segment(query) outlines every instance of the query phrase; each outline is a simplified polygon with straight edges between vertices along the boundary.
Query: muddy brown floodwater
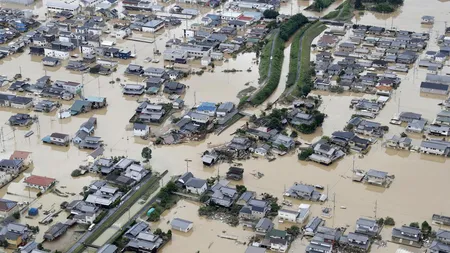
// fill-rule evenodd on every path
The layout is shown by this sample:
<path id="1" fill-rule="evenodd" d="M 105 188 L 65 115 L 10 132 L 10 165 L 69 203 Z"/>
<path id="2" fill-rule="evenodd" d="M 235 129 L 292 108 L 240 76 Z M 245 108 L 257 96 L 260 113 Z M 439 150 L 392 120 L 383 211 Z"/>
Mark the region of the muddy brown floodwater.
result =
<path id="1" fill-rule="evenodd" d="M 245 184 L 248 189 L 259 193 L 267 192 L 282 199 L 282 192 L 296 182 L 324 185 L 332 201 L 334 195 L 336 207 L 343 206 L 347 209 L 336 209 L 333 218 L 326 221 L 329 226 L 348 226 L 352 230 L 357 217 L 393 217 L 399 225 L 417 221 L 430 221 L 432 213 L 450 214 L 450 202 L 446 200 L 450 187 L 448 180 L 450 176 L 448 160 L 438 157 L 382 148 L 380 139 L 365 158 L 355 158 L 356 168 L 384 170 L 396 176 L 390 188 L 379 188 L 352 182 L 350 178 L 353 159 L 351 155 L 328 167 L 306 162 L 298 162 L 296 154 L 287 155 L 269 163 L 264 159 L 251 159 L 243 162 L 245 173 L 243 181 L 235 184 Z M 125 155 L 139 160 L 141 151 L 150 142 L 135 138 L 125 129 L 137 105 L 136 97 L 123 97 L 119 83 L 112 84 L 108 82 L 118 77 L 127 82 L 136 82 L 135 78 L 122 76 L 127 64 L 134 62 L 145 66 L 163 66 L 163 64 L 143 63 L 146 57 L 153 57 L 153 48 L 162 49 L 167 38 L 182 35 L 182 26 L 159 34 L 154 44 L 126 41 L 117 41 L 118 46 L 135 50 L 138 55 L 136 60 L 122 61 L 117 72 L 110 77 L 82 75 L 59 68 L 44 68 L 40 62 L 41 57 L 32 57 L 26 53 L 10 57 L 0 61 L 0 72 L 11 78 L 21 68 L 23 76 L 34 81 L 46 73 L 56 80 L 84 81 L 84 95 L 107 97 L 109 105 L 106 109 L 96 111 L 59 121 L 54 114 L 28 112 L 39 117 L 39 122 L 28 128 L 13 129 L 5 124 L 3 130 L 6 139 L 0 158 L 7 158 L 15 150 L 24 150 L 33 152 L 34 167 L 25 172 L 57 178 L 58 182 L 56 187 L 63 192 L 76 194 L 65 199 L 48 192 L 34 202 L 31 207 L 42 206 L 42 210 L 59 209 L 60 202 L 82 198 L 78 194 L 84 186 L 97 178 L 94 174 L 72 179 L 70 173 L 85 161 L 88 153 L 73 146 L 66 148 L 42 145 L 41 138 L 56 131 L 73 135 L 82 123 L 92 116 L 98 117 L 97 136 L 101 136 L 106 145 L 105 156 Z M 246 247 L 216 236 L 224 231 L 237 236 L 243 241 L 253 234 L 240 228 L 232 228 L 218 221 L 210 221 L 197 217 L 198 205 L 182 200 L 175 208 L 165 213 L 161 228 L 168 229 L 167 220 L 178 217 L 194 221 L 194 230 L 187 234 L 175 232 L 173 241 L 164 248 L 162 252 L 196 252 L 242 252 Z M 214 74 L 206 72 L 201 76 L 194 76 L 182 81 L 190 86 L 184 97 L 188 106 L 204 101 L 220 102 L 225 101 L 239 102 L 235 95 L 245 87 L 246 81 L 256 86 L 258 77 L 257 66 L 252 64 L 255 54 L 245 54 L 216 66 Z M 404 7 L 392 15 L 366 13 L 355 18 L 353 22 L 405 29 L 432 33 L 429 49 L 436 49 L 436 35 L 442 34 L 450 9 L 450 3 L 431 0 L 426 3 L 420 0 L 407 0 Z M 153 157 L 151 161 L 154 170 L 159 171 L 169 170 L 169 176 L 186 172 L 185 158 L 193 160 L 188 167 L 196 177 L 207 178 L 218 174 L 223 177 L 229 165 L 223 164 L 212 167 L 203 167 L 200 154 L 212 145 L 222 144 L 229 141 L 232 133 L 247 121 L 243 118 L 219 136 L 211 135 L 206 141 L 173 146 L 153 147 Z M 443 98 L 420 95 L 419 85 L 426 75 L 426 70 L 416 69 L 406 75 L 399 88 L 375 121 L 387 125 L 392 115 L 399 111 L 416 111 L 431 120 L 440 109 L 438 105 Z M 323 135 L 329 135 L 334 131 L 342 129 L 352 113 L 348 106 L 351 98 L 364 96 L 350 93 L 338 94 L 315 92 L 323 97 L 322 109 L 328 116 L 322 128 L 312 135 L 301 135 L 299 141 L 311 142 Z M 23 175 L 1 190 L 0 196 L 21 202 L 28 201 L 37 194 L 23 188 Z M 436 16 L 436 24 L 431 28 L 420 25 L 420 18 L 423 14 Z M 0 113 L 0 122 L 6 122 L 13 113 L 28 111 L 1 108 Z M 292 245 L 291 252 L 302 252 L 307 242 L 298 240 Z M 371 247 L 376 252 L 394 252 L 398 245 L 388 244 L 388 248 Z M 293 1 L 293 12 L 304 9 L 308 1 Z M 21 222 L 36 225 L 45 215 L 40 214 L 35 219 L 22 218 Z M 322 206 L 333 206 L 331 201 L 321 205 L 313 203 L 312 208 L 315 215 L 319 214 Z M 404 128 L 390 125 L 388 136 L 402 132 Z M 232 68 L 240 69 L 244 72 L 226 74 L 221 71 Z M 282 12 L 290 14 L 291 3 L 282 5 Z M 42 1 L 33 7 L 43 17 Z M 43 233 L 49 226 L 42 226 L 36 240 L 41 241 Z M 250 174 L 256 171 L 263 173 L 264 177 L 257 179 Z M 36 133 L 27 139 L 23 134 L 32 129 Z M 67 214 L 61 213 L 55 220 L 60 221 L 65 220 Z M 385 229 L 382 234 L 385 239 L 389 238 L 389 229 Z M 48 247 L 65 247 L 57 241 Z M 66 236 L 63 243 L 73 240 L 76 236 Z M 421 136 L 413 136 L 414 142 L 420 142 Z M 338 0 L 327 11 L 334 9 L 339 4 Z M 200 17 L 187 23 L 199 22 Z M 149 96 L 152 101 L 160 96 Z M 289 47 L 284 54 L 289 57 Z M 64 108 L 68 107 L 71 103 L 64 103 Z M 244 71 L 251 66 L 252 72 Z M 283 65 L 283 76 L 286 69 Z M 298 205 L 300 201 L 293 201 Z"/>

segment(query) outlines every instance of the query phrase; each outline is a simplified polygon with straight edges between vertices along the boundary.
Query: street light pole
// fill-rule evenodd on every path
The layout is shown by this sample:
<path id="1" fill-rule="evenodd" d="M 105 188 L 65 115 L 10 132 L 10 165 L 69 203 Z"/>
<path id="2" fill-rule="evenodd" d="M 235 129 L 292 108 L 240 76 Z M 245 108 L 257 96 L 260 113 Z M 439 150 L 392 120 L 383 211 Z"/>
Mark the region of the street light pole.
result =
<path id="1" fill-rule="evenodd" d="M 189 172 L 189 168 L 188 170 L 189 166 L 188 168 L 189 165 L 189 162 L 192 162 L 192 160 L 188 159 L 183 160 L 186 162 L 186 168 L 187 172 Z"/>

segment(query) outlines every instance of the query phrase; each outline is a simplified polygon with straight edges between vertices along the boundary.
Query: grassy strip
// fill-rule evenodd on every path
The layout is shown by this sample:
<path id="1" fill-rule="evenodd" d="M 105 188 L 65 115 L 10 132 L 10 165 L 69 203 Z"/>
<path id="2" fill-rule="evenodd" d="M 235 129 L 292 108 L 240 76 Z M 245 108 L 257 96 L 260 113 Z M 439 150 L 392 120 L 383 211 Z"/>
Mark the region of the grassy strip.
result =
<path id="1" fill-rule="evenodd" d="M 260 58 L 259 69 L 259 73 L 260 77 L 259 81 L 260 83 L 266 80 L 269 70 L 270 60 L 270 56 L 271 52 L 272 42 L 275 37 L 275 36 L 272 35 L 271 37 L 267 39 L 265 44 L 263 47 Z"/>
<path id="2" fill-rule="evenodd" d="M 286 86 L 288 87 L 292 86 L 295 83 L 297 75 L 298 65 L 298 59 L 300 43 L 300 38 L 304 33 L 311 25 L 312 24 L 308 24 L 303 27 L 295 34 L 293 39 L 292 41 L 290 54 L 289 71 L 287 79 Z"/>
<path id="3" fill-rule="evenodd" d="M 313 40 L 321 33 L 326 29 L 326 26 L 321 23 L 322 22 L 317 22 L 308 29 L 303 35 L 301 59 L 300 78 L 297 84 L 300 94 L 305 96 L 309 94 L 313 86 L 311 78 L 312 76 L 310 62 L 311 45 Z"/>
<path id="4" fill-rule="evenodd" d="M 278 85 L 280 79 L 282 66 L 284 57 L 284 41 L 277 36 L 275 42 L 272 63 L 272 67 L 271 74 L 266 85 L 261 89 L 257 92 L 251 101 L 251 104 L 255 106 L 263 103 L 276 89 Z"/>
<path id="5" fill-rule="evenodd" d="M 331 5 L 335 0 L 315 0 L 314 3 L 307 7 L 306 10 L 310 10 L 318 12 L 320 12 L 322 11 Z"/>
<path id="6" fill-rule="evenodd" d="M 349 21 L 352 19 L 353 15 L 354 5 L 353 7 L 352 1 L 348 0 L 341 4 L 341 5 L 343 9 L 342 9 L 340 14 L 337 18 L 337 20 L 342 21 Z"/>
<path id="7" fill-rule="evenodd" d="M 154 187 L 155 183 L 157 186 L 160 178 L 155 176 L 150 179 L 147 183 L 143 185 L 123 204 L 102 224 L 85 240 L 85 244 L 91 244 L 102 234 L 120 218 L 128 209 L 131 206 L 138 201 L 140 197 L 149 191 L 158 189 L 158 187 Z M 81 245 L 73 252 L 78 253 L 82 253 L 86 247 L 84 245 Z"/>
<path id="8" fill-rule="evenodd" d="M 322 18 L 327 19 L 332 19 L 340 21 L 350 21 L 353 16 L 353 10 L 354 8 L 351 0 L 347 0 L 337 7 L 336 10 L 329 13 Z"/>

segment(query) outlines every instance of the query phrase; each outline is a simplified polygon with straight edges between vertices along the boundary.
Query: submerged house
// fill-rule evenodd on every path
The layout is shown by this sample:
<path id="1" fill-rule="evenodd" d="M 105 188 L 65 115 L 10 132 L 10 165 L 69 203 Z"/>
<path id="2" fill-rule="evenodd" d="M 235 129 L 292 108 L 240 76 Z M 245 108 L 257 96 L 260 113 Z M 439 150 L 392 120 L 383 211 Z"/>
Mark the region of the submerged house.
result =
<path id="1" fill-rule="evenodd" d="M 318 201 L 320 198 L 322 194 L 319 192 L 315 190 L 314 186 L 310 185 L 307 185 L 299 183 L 294 183 L 294 185 L 289 188 L 284 194 L 286 196 L 301 199 L 309 200 L 314 201 Z"/>
<path id="2" fill-rule="evenodd" d="M 412 143 L 412 139 L 408 137 L 402 137 L 395 135 L 388 139 L 386 143 L 387 147 L 404 149 L 408 149 L 410 148 Z"/>
<path id="3" fill-rule="evenodd" d="M 418 228 L 406 226 L 403 226 L 399 228 L 393 228 L 392 233 L 392 240 L 393 242 L 419 248 L 422 246 L 422 234 L 420 229 Z"/>
<path id="4" fill-rule="evenodd" d="M 425 140 L 421 142 L 421 144 L 419 150 L 421 153 L 438 155 L 447 156 L 449 155 L 450 151 L 450 142 L 445 141 L 441 140 Z"/>
<path id="5" fill-rule="evenodd" d="M 385 185 L 388 181 L 388 173 L 386 172 L 370 169 L 367 173 L 366 175 L 366 179 L 368 183 L 378 185 Z"/>
<path id="6" fill-rule="evenodd" d="M 328 165 L 332 163 L 342 157 L 346 155 L 345 154 L 342 150 L 336 148 L 325 142 L 319 141 L 319 142 L 313 145 L 313 154 L 309 156 L 309 159 L 318 163 Z"/>

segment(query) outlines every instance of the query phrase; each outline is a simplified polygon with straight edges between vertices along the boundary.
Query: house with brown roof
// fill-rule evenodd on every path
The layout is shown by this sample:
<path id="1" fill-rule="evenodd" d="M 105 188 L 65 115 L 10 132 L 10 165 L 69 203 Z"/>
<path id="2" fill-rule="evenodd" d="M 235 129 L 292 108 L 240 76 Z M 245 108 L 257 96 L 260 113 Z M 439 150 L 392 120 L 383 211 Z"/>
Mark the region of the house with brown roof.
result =
<path id="1" fill-rule="evenodd" d="M 33 163 L 31 153 L 32 155 L 32 152 L 24 151 L 17 151 L 17 150 L 10 156 L 10 160 L 21 160 L 25 166 L 28 166 L 32 164 Z"/>
<path id="2" fill-rule="evenodd" d="M 4 218 L 8 217 L 14 213 L 19 211 L 19 207 L 16 201 L 9 200 L 1 198 L 0 199 L 0 218 Z"/>
<path id="3" fill-rule="evenodd" d="M 52 178 L 34 175 L 28 176 L 30 177 L 25 178 L 24 183 L 25 183 L 27 187 L 34 188 L 38 189 L 42 191 L 46 191 L 47 190 L 56 183 L 56 179 Z"/>

